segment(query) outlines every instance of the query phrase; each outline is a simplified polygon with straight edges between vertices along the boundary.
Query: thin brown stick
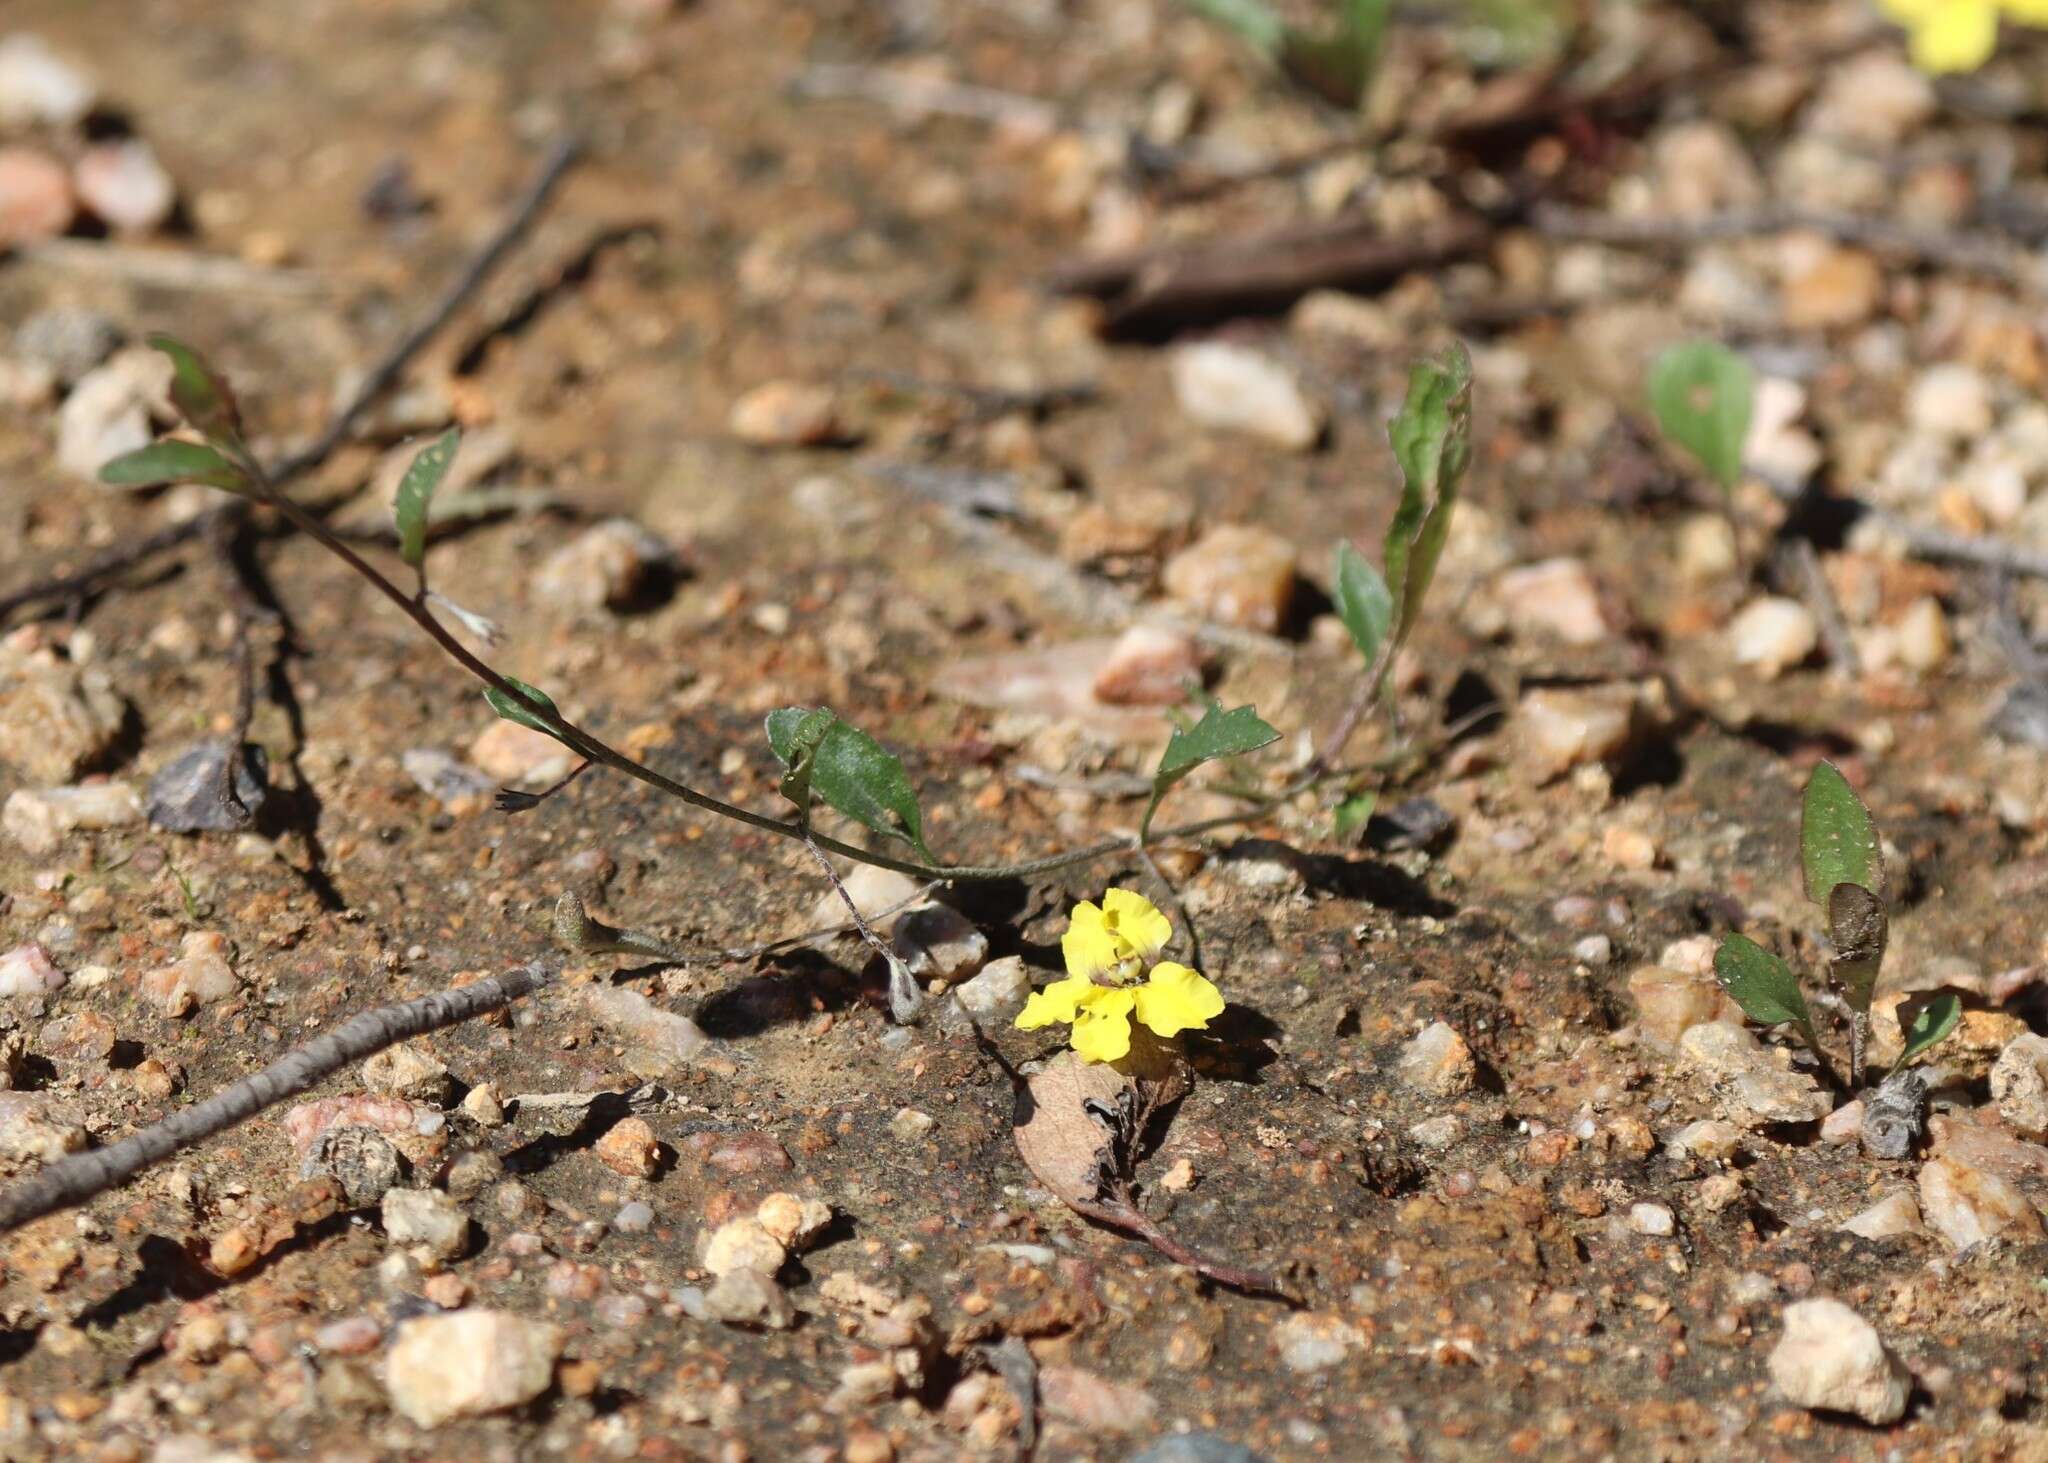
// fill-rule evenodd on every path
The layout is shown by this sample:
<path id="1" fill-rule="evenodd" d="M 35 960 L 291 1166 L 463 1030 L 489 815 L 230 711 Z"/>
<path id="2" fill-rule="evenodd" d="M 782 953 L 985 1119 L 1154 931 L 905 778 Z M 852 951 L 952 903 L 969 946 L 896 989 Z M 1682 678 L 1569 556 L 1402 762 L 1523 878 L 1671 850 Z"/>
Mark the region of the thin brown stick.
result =
<path id="1" fill-rule="evenodd" d="M 1861 662 L 1847 623 L 1812 542 L 1802 537 L 1791 542 L 1790 553 L 1800 576 L 1804 599 L 1814 614 L 1820 630 L 1822 642 L 1831 662 L 1841 674 L 1852 678 L 1861 675 Z"/>
<path id="2" fill-rule="evenodd" d="M 853 925 L 864 942 L 883 959 L 889 972 L 889 994 L 892 1018 L 905 1026 L 914 1022 L 923 1004 L 923 995 L 907 965 L 872 929 L 836 871 L 806 827 L 804 843 L 848 911 Z"/>
<path id="3" fill-rule="evenodd" d="M 60 1209 L 79 1204 L 124 1183 L 160 1161 L 309 1088 L 336 1072 L 402 1041 L 501 1009 L 546 985 L 552 976 L 537 966 L 531 965 L 468 985 L 373 1009 L 298 1047 L 259 1072 L 233 1084 L 208 1099 L 108 1146 L 62 1159 L 0 1197 L 0 1232 L 11 1230 Z"/>
<path id="4" fill-rule="evenodd" d="M 1889 513 L 1879 512 L 1875 515 L 1887 532 L 1895 536 L 1915 555 L 1931 560 L 1966 563 L 2031 577 L 2048 578 L 2048 553 L 2016 546 L 1986 537 L 1961 535 L 1918 525 Z"/>
<path id="5" fill-rule="evenodd" d="M 236 789 L 236 774 L 243 764 L 243 754 L 254 712 L 256 668 L 253 638 L 257 622 L 264 616 L 246 584 L 237 555 L 237 542 L 245 516 L 224 514 L 212 522 L 209 540 L 233 619 L 231 659 L 235 685 L 234 709 L 216 797 L 237 823 L 247 827 L 255 817 Z"/>

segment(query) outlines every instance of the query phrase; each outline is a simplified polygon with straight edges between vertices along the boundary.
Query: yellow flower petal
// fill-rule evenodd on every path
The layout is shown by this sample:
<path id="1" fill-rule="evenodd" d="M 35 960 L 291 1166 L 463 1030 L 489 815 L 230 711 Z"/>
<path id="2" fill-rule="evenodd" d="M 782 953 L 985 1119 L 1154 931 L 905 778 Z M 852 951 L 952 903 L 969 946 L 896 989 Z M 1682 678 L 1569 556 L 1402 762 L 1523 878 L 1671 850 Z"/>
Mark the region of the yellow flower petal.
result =
<path id="1" fill-rule="evenodd" d="M 1127 949 L 1106 922 L 1104 911 L 1092 903 L 1084 901 L 1075 908 L 1061 943 L 1067 969 L 1071 977 L 1087 981 L 1114 970 L 1128 954 Z"/>
<path id="2" fill-rule="evenodd" d="M 1028 1030 L 1038 1029 L 1051 1024 L 1067 1024 L 1075 1021 L 1081 1002 L 1095 986 L 1084 977 L 1069 977 L 1031 994 L 1023 1010 L 1014 1021 L 1017 1028 Z"/>
<path id="3" fill-rule="evenodd" d="M 2003 9 L 2008 16 L 2019 23 L 2035 27 L 2048 27 L 2048 0 L 2003 0 Z"/>
<path id="4" fill-rule="evenodd" d="M 1991 57 L 1996 46 L 1998 17 L 1997 0 L 1948 0 L 1911 24 L 1909 50 L 1913 63 L 1929 73 L 1967 72 L 1976 69 Z"/>
<path id="5" fill-rule="evenodd" d="M 1153 968 L 1149 982 L 1134 992 L 1137 1019 L 1159 1036 L 1170 1037 L 1185 1029 L 1205 1029 L 1209 1020 L 1224 1011 L 1225 1002 L 1216 986 L 1191 968 L 1174 962 L 1161 962 Z"/>
<path id="6" fill-rule="evenodd" d="M 1104 918 L 1108 928 L 1125 941 L 1140 960 L 1148 962 L 1155 958 L 1172 938 L 1171 922 L 1147 899 L 1133 890 L 1112 888 L 1106 891 L 1103 902 Z"/>
<path id="7" fill-rule="evenodd" d="M 1128 1054 L 1131 1043 L 1130 1015 L 1135 1002 L 1135 992 L 1095 986 L 1092 994 L 1086 998 L 1074 1022 L 1070 1040 L 1073 1048 L 1084 1060 L 1094 1062 L 1114 1062 Z"/>

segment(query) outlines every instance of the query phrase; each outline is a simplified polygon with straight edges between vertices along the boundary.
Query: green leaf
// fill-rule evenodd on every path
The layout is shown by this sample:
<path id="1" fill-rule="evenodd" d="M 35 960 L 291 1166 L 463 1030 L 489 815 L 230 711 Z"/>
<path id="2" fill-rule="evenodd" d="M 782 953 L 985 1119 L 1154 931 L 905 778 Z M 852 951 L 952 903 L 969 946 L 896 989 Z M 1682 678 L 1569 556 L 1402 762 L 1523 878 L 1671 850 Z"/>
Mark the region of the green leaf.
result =
<path id="1" fill-rule="evenodd" d="M 1395 609 L 1393 648 L 1397 650 L 1414 627 L 1446 539 L 1460 484 L 1470 460 L 1471 361 L 1462 343 L 1453 343 L 1441 359 L 1417 362 L 1411 371 L 1407 397 L 1389 429 L 1391 444 L 1404 478 L 1402 497 L 1386 536 L 1383 554 L 1386 581 Z"/>
<path id="2" fill-rule="evenodd" d="M 1276 13 L 1259 0 L 1183 0 L 1189 9 L 1211 21 L 1236 32 L 1253 47 L 1270 58 L 1278 58 L 1289 30 Z"/>
<path id="3" fill-rule="evenodd" d="M 1881 898 L 1886 890 L 1880 841 L 1870 813 L 1840 771 L 1825 760 L 1815 767 L 1805 788 L 1800 843 L 1807 897 L 1826 909 L 1832 891 L 1840 884 L 1855 884 Z"/>
<path id="4" fill-rule="evenodd" d="M 502 718 L 561 740 L 559 734 L 551 727 L 541 720 L 527 707 L 493 686 L 487 686 L 484 691 L 485 698 L 495 712 Z M 551 698 L 531 685 L 512 677 L 506 676 L 507 683 L 525 696 L 546 708 L 548 712 L 559 718 L 560 714 Z"/>
<path id="5" fill-rule="evenodd" d="M 1953 992 L 1941 992 L 1934 995 L 1914 1013 L 1904 1030 L 1905 1041 L 1898 1066 L 1903 1067 L 1915 1057 L 1949 1035 L 1959 1023 L 1962 1015 L 1960 996 Z"/>
<path id="6" fill-rule="evenodd" d="M 1377 805 L 1379 795 L 1375 792 L 1366 792 L 1340 801 L 1334 812 L 1334 836 L 1338 842 L 1354 842 L 1367 826 Z"/>
<path id="7" fill-rule="evenodd" d="M 243 494 L 251 490 L 246 474 L 213 448 L 177 439 L 166 439 L 111 459 L 98 469 L 99 481 L 114 487 L 141 487 L 176 482 L 197 482 Z"/>
<path id="8" fill-rule="evenodd" d="M 919 801 L 900 760 L 867 734 L 836 717 L 821 734 L 811 754 L 808 788 L 828 805 L 877 832 L 909 843 L 928 864 L 938 864 L 923 838 Z M 794 770 L 801 755 L 799 734 L 819 712 L 809 708 L 791 707 L 768 713 L 765 727 L 771 747 L 786 767 Z"/>
<path id="9" fill-rule="evenodd" d="M 416 569 L 423 564 L 431 501 L 453 460 L 460 441 L 460 429 L 452 427 L 416 454 L 401 481 L 395 500 L 394 515 L 400 542 L 400 554 L 405 563 Z"/>
<path id="10" fill-rule="evenodd" d="M 195 429 L 217 446 L 240 447 L 242 426 L 234 396 L 228 386 L 197 351 L 170 335 L 158 333 L 148 336 L 147 343 L 170 358 L 174 369 L 170 392 L 173 405 Z"/>
<path id="11" fill-rule="evenodd" d="M 1363 100 L 1376 67 L 1391 8 L 1390 0 L 1344 0 L 1336 29 L 1329 37 L 1312 35 L 1289 27 L 1284 30 L 1277 53 L 1281 69 L 1293 80 L 1337 106 L 1355 107 Z"/>
<path id="12" fill-rule="evenodd" d="M 1751 1019 L 1765 1025 L 1794 1024 L 1810 1029 L 1810 1015 L 1797 979 L 1786 963 L 1742 934 L 1730 934 L 1724 938 L 1715 955 L 1715 974 L 1720 985 Z"/>
<path id="13" fill-rule="evenodd" d="M 1278 740 L 1280 733 L 1258 717 L 1251 704 L 1224 711 L 1220 703 L 1212 700 L 1200 721 L 1191 728 L 1175 727 L 1155 772 L 1153 792 L 1140 824 L 1139 839 L 1143 842 L 1155 811 L 1167 791 L 1204 762 L 1246 754 Z"/>
<path id="14" fill-rule="evenodd" d="M 812 775 L 818 747 L 839 718 L 827 708 L 819 708 L 804 715 L 787 737 L 787 769 L 780 783 L 781 794 L 798 808 L 802 816 L 807 818 L 810 805 Z M 776 732 L 771 718 L 768 732 L 773 746 Z"/>
<path id="15" fill-rule="evenodd" d="M 1335 607 L 1369 668 L 1374 665 L 1392 623 L 1393 601 L 1387 585 L 1377 570 L 1347 542 L 1340 542 L 1337 550 L 1334 591 Z"/>
<path id="16" fill-rule="evenodd" d="M 1663 433 L 1695 456 L 1726 490 L 1732 490 L 1741 475 L 1743 447 L 1749 430 L 1755 387 L 1754 371 L 1743 357 L 1716 342 L 1703 340 L 1671 345 L 1656 358 L 1649 375 L 1649 400 Z"/>

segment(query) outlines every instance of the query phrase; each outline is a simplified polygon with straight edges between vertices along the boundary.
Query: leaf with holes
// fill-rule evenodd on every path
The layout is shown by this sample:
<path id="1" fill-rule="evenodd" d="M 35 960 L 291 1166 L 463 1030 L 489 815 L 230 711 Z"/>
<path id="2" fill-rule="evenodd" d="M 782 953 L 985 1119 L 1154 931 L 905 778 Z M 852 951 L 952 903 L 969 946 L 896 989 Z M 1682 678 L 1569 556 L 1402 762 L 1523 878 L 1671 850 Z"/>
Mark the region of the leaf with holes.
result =
<path id="1" fill-rule="evenodd" d="M 1336 610 L 1369 668 L 1375 664 L 1392 623 L 1394 606 L 1387 584 L 1377 570 L 1348 543 L 1339 543 L 1336 559 L 1334 598 Z"/>
<path id="2" fill-rule="evenodd" d="M 923 839 L 920 804 L 901 761 L 864 732 L 836 717 L 822 734 L 810 757 L 808 790 L 841 813 L 886 836 L 908 842 L 929 865 L 938 863 Z M 798 733 L 816 713 L 812 708 L 790 707 L 768 713 L 765 729 L 772 749 L 786 768 L 793 768 L 799 754 Z"/>
<path id="3" fill-rule="evenodd" d="M 1419 612 L 1443 549 L 1462 481 L 1470 460 L 1471 360 L 1462 343 L 1454 342 L 1440 359 L 1417 362 L 1411 370 L 1407 397 L 1389 428 L 1390 441 L 1403 476 L 1403 493 L 1384 543 L 1385 580 L 1394 608 L 1393 649 L 1398 649 L 1419 620 Z"/>
<path id="4" fill-rule="evenodd" d="M 1806 893 L 1810 900 L 1826 909 L 1832 891 L 1840 884 L 1856 884 L 1881 899 L 1886 889 L 1880 840 L 1869 811 L 1835 765 L 1824 761 L 1815 766 L 1805 789 L 1802 812 L 1801 847 Z"/>
<path id="5" fill-rule="evenodd" d="M 401 480 L 394 504 L 394 514 L 402 559 L 410 568 L 419 569 L 424 559 L 432 498 L 451 465 L 460 441 L 460 428 L 450 428 L 416 454 Z"/>
<path id="6" fill-rule="evenodd" d="M 100 466 L 98 480 L 114 487 L 143 487 L 180 482 L 195 482 L 246 495 L 252 488 L 244 472 L 212 447 L 176 439 L 166 439 L 114 458 Z"/>
<path id="7" fill-rule="evenodd" d="M 1144 841 L 1155 811 L 1167 791 L 1204 762 L 1246 754 L 1276 741 L 1281 734 L 1258 717 L 1251 704 L 1224 711 L 1220 703 L 1212 700 L 1200 721 L 1191 728 L 1175 727 L 1155 773 L 1152 795 L 1139 826 L 1140 842 Z"/>
<path id="8" fill-rule="evenodd" d="M 494 686 L 487 686 L 484 691 L 485 698 L 495 712 L 502 718 L 560 740 L 560 735 L 527 707 Z M 505 681 L 523 695 L 546 708 L 548 712 L 559 718 L 560 714 L 551 698 L 528 683 L 506 676 Z"/>
<path id="9" fill-rule="evenodd" d="M 1897 1066 L 1902 1067 L 1953 1032 L 1961 1020 L 1962 1010 L 1960 998 L 1953 992 L 1941 992 L 1934 995 L 1913 1013 L 1904 1028 L 1905 1043 Z"/>
<path id="10" fill-rule="evenodd" d="M 239 449 L 242 437 L 242 426 L 236 401 L 226 382 L 195 349 L 168 335 L 159 333 L 149 336 L 146 343 L 169 358 L 174 369 L 170 392 L 173 405 L 208 441 L 220 446 Z"/>
<path id="11" fill-rule="evenodd" d="M 1743 450 L 1749 430 L 1755 390 L 1755 373 L 1743 357 L 1716 342 L 1703 340 L 1678 344 L 1665 349 L 1652 364 L 1648 384 L 1649 401 L 1662 431 L 1700 461 L 1725 490 L 1732 490 L 1741 475 Z"/>

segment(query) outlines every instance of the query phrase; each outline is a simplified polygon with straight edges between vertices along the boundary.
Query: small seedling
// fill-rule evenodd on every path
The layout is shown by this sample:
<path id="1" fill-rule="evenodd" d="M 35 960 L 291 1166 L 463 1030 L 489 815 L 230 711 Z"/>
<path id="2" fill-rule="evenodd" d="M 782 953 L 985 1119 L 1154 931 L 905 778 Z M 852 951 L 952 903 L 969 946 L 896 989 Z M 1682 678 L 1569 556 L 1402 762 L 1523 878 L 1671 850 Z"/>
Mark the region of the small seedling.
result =
<path id="1" fill-rule="evenodd" d="M 1264 0 L 1185 0 L 1190 9 L 1235 32 L 1295 82 L 1338 106 L 1355 107 L 1363 101 L 1375 71 L 1393 8 L 1390 0 L 1339 0 L 1335 24 L 1325 33 L 1311 33 L 1287 24 Z"/>
<path id="2" fill-rule="evenodd" d="M 1828 981 L 1850 1014 L 1850 1084 L 1862 1088 L 1872 1000 L 1889 937 L 1882 850 L 1876 827 L 1866 807 L 1836 766 L 1822 761 L 1809 778 L 1803 799 L 1801 851 L 1805 890 L 1810 900 L 1825 911 L 1832 954 Z M 1742 934 L 1726 936 L 1715 955 L 1718 982 L 1751 1019 L 1765 1025 L 1791 1025 L 1799 1033 L 1832 1083 L 1834 1076 L 1797 976 L 1785 962 Z M 1949 1034 L 1961 1019 L 1960 999 L 1943 991 L 1921 1006 L 1906 1025 L 1899 1069 Z"/>
<path id="3" fill-rule="evenodd" d="M 1701 340 L 1678 344 L 1665 349 L 1652 364 L 1648 384 L 1649 401 L 1662 433 L 1695 457 L 1728 495 L 1741 478 L 1744 449 L 1753 411 L 1756 373 L 1741 355 L 1714 341 Z"/>

